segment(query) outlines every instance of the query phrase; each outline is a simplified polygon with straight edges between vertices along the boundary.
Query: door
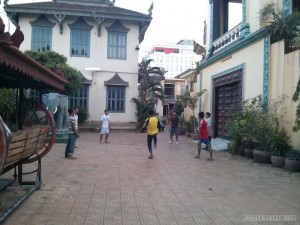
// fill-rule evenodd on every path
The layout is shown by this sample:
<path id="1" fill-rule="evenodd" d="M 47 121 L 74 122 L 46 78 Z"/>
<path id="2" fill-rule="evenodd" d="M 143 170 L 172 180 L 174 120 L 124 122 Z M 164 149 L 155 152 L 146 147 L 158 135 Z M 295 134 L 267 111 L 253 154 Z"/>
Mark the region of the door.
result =
<path id="1" fill-rule="evenodd" d="M 226 130 L 226 125 L 228 120 L 230 116 L 230 111 L 231 107 L 233 104 L 241 99 L 240 92 L 240 86 L 239 82 L 234 82 L 236 83 L 229 84 L 222 86 L 218 87 L 216 90 L 216 120 L 217 125 L 216 136 L 221 137 L 227 139 L 229 138 L 228 134 Z"/>
<path id="2" fill-rule="evenodd" d="M 230 138 L 226 129 L 226 125 L 228 120 L 230 116 L 230 112 L 231 108 L 234 103 L 242 100 L 242 69 L 241 69 L 225 75 L 217 78 L 213 80 L 214 87 L 213 100 L 213 116 L 214 126 L 213 124 L 214 132 L 214 137 L 218 137 L 226 139 Z"/>

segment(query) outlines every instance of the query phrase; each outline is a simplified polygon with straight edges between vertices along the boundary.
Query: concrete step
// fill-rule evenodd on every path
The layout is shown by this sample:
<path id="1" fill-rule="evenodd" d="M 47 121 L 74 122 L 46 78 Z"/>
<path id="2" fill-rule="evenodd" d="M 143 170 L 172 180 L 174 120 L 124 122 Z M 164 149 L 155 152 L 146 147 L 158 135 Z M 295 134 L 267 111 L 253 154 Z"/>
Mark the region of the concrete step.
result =
<path id="1" fill-rule="evenodd" d="M 87 121 L 82 124 L 79 125 L 79 128 L 80 132 L 99 132 L 100 130 L 100 121 Z M 134 122 L 111 122 L 111 130 L 128 130 L 135 131 L 136 129 L 136 123 Z"/>

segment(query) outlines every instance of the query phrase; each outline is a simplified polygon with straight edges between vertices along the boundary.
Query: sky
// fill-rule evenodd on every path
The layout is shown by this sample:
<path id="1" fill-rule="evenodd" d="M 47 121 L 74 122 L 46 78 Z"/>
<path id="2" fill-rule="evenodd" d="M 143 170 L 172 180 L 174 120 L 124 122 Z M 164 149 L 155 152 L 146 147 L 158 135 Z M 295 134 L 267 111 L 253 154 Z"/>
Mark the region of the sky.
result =
<path id="1" fill-rule="evenodd" d="M 115 0 L 115 6 L 143 13 L 148 14 L 148 9 L 153 1 L 152 21 L 145 35 L 144 41 L 140 44 L 140 55 L 145 55 L 148 49 L 154 45 L 170 43 L 174 44 L 183 39 L 192 39 L 201 44 L 203 43 L 203 35 L 204 21 L 208 13 L 209 7 L 209 0 L 186 0 L 182 1 L 176 0 Z M 29 2 L 42 2 L 48 0 L 9 0 L 9 4 L 15 4 Z M 3 9 L 0 14 L 3 18 Z M 234 20 L 241 21 L 239 17 Z M 239 13 L 235 13 L 233 14 L 239 15 Z M 235 22 L 236 25 L 239 22 Z M 2 9 L 3 2 L 1 6 Z"/>

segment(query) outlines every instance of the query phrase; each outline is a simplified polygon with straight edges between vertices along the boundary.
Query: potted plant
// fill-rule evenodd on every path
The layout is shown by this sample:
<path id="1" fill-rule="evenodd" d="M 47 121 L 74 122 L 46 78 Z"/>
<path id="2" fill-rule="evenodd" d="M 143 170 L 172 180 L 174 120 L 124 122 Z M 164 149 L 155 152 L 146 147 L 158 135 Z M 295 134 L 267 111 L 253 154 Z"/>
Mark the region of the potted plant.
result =
<path id="1" fill-rule="evenodd" d="M 274 129 L 273 122 L 270 117 L 268 111 L 263 111 L 262 109 L 258 109 L 256 112 L 256 116 L 255 123 L 256 131 L 254 135 L 254 139 L 258 142 L 257 146 L 254 148 L 253 153 L 253 160 L 258 163 L 271 163 L 271 154 L 270 141 L 270 137 L 274 134 L 276 130 Z"/>
<path id="2" fill-rule="evenodd" d="M 253 158 L 254 143 L 256 132 L 257 134 L 258 129 L 257 124 L 258 124 L 256 120 L 257 118 L 257 113 L 259 108 L 260 110 L 262 99 L 261 101 L 261 96 L 257 96 L 257 97 L 243 101 L 241 104 L 241 113 L 239 119 L 239 131 L 242 137 L 242 142 L 245 146 L 244 153 L 245 151 L 245 156 L 249 158 Z"/>
<path id="3" fill-rule="evenodd" d="M 189 107 L 192 111 L 192 115 L 191 117 L 195 118 L 195 110 L 198 106 L 199 98 L 208 90 L 204 89 L 197 93 L 190 92 L 188 91 L 186 92 L 182 95 L 177 96 L 178 100 L 179 101 L 183 103 L 183 105 Z M 190 117 L 190 121 L 191 119 L 192 121 L 192 131 L 190 131 L 196 133 L 197 125 L 197 119 L 194 119 L 193 121 Z"/>
<path id="4" fill-rule="evenodd" d="M 272 43 L 283 40 L 285 41 L 285 51 L 288 52 L 292 51 L 300 47 L 298 46 L 294 46 L 298 44 L 299 35 L 300 27 L 299 29 L 300 12 L 293 12 L 288 15 L 282 11 L 277 9 L 275 3 L 267 3 L 260 11 L 260 21 L 264 24 L 266 29 L 270 35 Z"/>
<path id="5" fill-rule="evenodd" d="M 230 141 L 227 145 L 227 149 L 230 154 L 234 156 L 237 155 L 238 145 L 239 144 L 235 141 Z"/>
<path id="6" fill-rule="evenodd" d="M 286 154 L 290 151 L 292 147 L 290 144 L 290 138 L 284 128 L 282 128 L 282 129 L 274 133 L 270 140 L 271 158 L 272 166 L 281 168 L 284 167 L 286 158 Z"/>
<path id="7" fill-rule="evenodd" d="M 254 161 L 261 163 L 271 163 L 272 147 L 275 151 L 282 147 L 280 147 L 281 144 L 283 148 L 287 148 L 287 152 L 289 149 L 289 138 L 284 129 L 280 128 L 280 124 L 284 121 L 282 114 L 286 108 L 281 106 L 287 97 L 286 95 L 281 95 L 276 99 L 272 100 L 269 106 L 268 110 L 264 110 L 264 108 L 258 109 L 256 115 L 256 121 L 255 119 L 257 131 L 255 133 L 255 140 L 259 142 L 259 147 L 253 152 L 254 156 Z"/>
<path id="8" fill-rule="evenodd" d="M 197 140 L 199 139 L 198 126 L 197 127 L 198 122 L 197 118 L 193 116 L 191 116 L 189 120 L 190 120 L 190 121 L 193 126 L 192 125 L 192 130 L 191 137 L 194 139 L 192 140 Z"/>
<path id="9" fill-rule="evenodd" d="M 286 155 L 285 165 L 285 169 L 292 171 L 300 172 L 300 150 L 290 150 Z"/>
<path id="10" fill-rule="evenodd" d="M 185 120 L 184 123 L 185 133 L 187 137 L 191 137 L 191 134 L 193 130 L 193 125 L 191 120 Z"/>
<path id="11" fill-rule="evenodd" d="M 179 118 L 178 129 L 179 135 L 184 135 L 185 133 L 185 127 L 184 129 L 185 125 L 185 120 L 184 116 L 182 116 Z"/>
<path id="12" fill-rule="evenodd" d="M 226 128 L 229 135 L 231 141 L 228 144 L 228 150 L 230 154 L 235 155 L 239 154 L 240 155 L 245 155 L 244 151 L 244 147 L 242 144 L 242 137 L 240 131 L 240 125 L 239 120 L 240 116 L 237 114 L 231 117 L 226 125 Z M 234 109 L 233 112 L 236 112 Z"/>

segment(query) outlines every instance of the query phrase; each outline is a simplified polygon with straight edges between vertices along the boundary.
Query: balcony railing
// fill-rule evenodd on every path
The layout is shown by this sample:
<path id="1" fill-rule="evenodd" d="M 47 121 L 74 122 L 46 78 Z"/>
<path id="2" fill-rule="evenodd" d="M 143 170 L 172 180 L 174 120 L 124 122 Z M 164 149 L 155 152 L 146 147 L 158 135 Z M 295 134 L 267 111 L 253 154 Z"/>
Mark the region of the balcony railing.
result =
<path id="1" fill-rule="evenodd" d="M 220 37 L 213 42 L 214 48 L 214 53 L 218 52 L 219 51 L 228 45 L 232 43 L 237 40 L 240 35 L 241 27 L 242 23 L 239 23 L 239 24 L 230 30 L 228 31 Z"/>

